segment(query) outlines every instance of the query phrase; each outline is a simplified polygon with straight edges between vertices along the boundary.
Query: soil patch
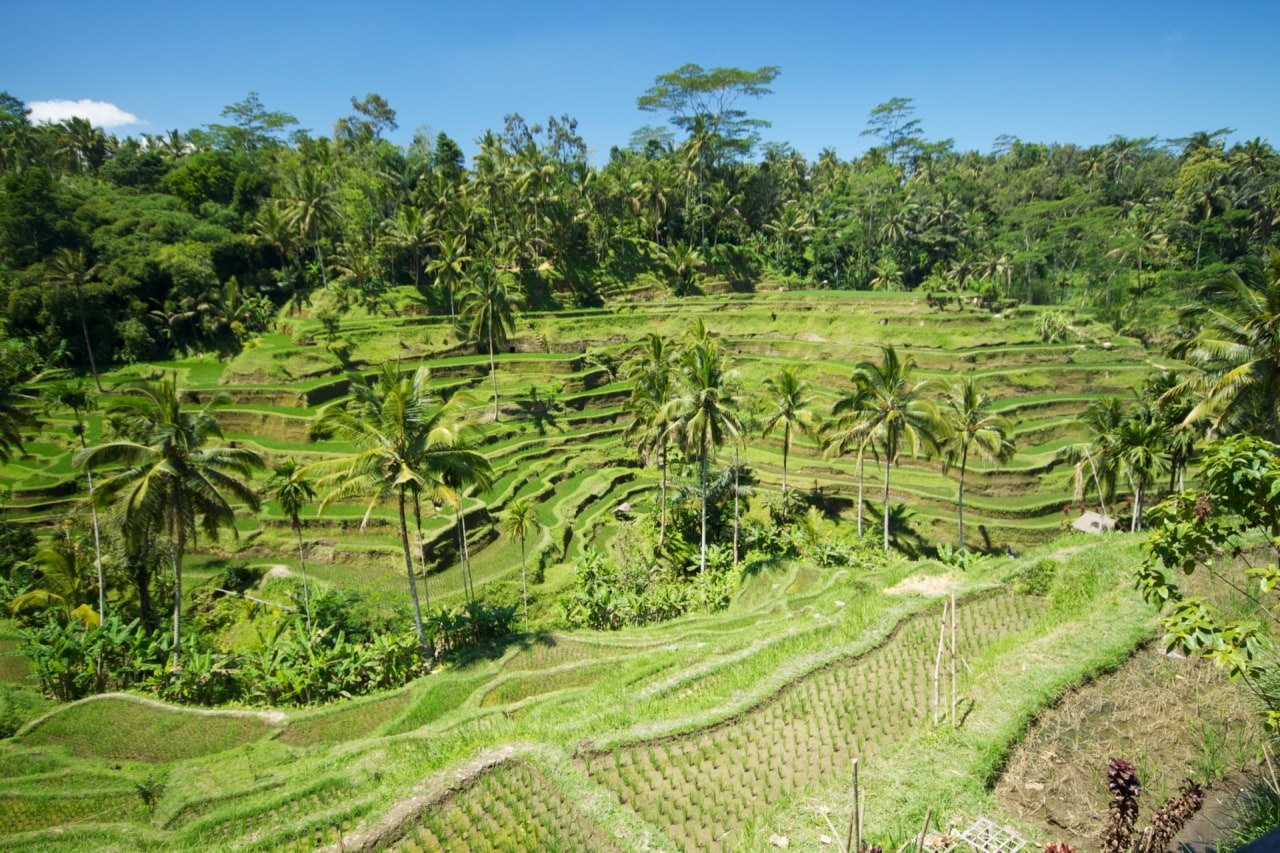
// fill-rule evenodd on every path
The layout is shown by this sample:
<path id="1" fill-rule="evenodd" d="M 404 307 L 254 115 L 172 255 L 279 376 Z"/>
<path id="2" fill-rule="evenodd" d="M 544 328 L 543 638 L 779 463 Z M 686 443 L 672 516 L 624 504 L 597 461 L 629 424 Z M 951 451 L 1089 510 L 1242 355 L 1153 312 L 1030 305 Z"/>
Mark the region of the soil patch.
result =
<path id="1" fill-rule="evenodd" d="M 1257 714 L 1240 685 L 1228 681 L 1223 673 L 1203 661 L 1165 655 L 1153 645 L 1139 651 L 1120 668 L 1069 692 L 1054 706 L 1040 715 L 1011 755 L 995 790 L 1001 808 L 1040 830 L 1049 839 L 1068 842 L 1080 850 L 1097 850 L 1109 803 L 1104 774 L 1109 758 L 1121 758 L 1135 763 L 1142 786 L 1138 827 L 1143 827 L 1159 806 L 1176 793 L 1183 779 L 1190 778 L 1209 787 L 1204 818 L 1191 825 L 1179 840 L 1213 843 L 1227 804 L 1258 771 L 1263 731 Z"/>

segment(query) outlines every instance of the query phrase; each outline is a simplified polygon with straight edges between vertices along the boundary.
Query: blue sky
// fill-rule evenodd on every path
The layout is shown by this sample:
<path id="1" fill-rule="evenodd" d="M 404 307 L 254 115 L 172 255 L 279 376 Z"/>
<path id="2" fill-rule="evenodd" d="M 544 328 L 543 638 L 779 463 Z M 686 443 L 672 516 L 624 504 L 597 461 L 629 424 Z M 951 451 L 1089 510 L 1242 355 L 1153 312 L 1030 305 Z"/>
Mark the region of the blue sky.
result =
<path id="1" fill-rule="evenodd" d="M 0 56 L 0 87 L 32 105 L 61 100 L 95 102 L 80 109 L 120 136 L 187 129 L 218 121 L 221 109 L 255 90 L 267 108 L 290 112 L 315 133 L 330 133 L 334 120 L 351 112 L 349 98 L 377 91 L 397 110 L 400 129 L 392 139 L 406 144 L 419 126 L 446 132 L 470 154 L 486 128 L 501 129 L 504 114 L 519 111 L 530 123 L 568 112 L 600 163 L 640 125 L 661 122 L 634 105 L 656 76 L 691 61 L 706 67 L 782 67 L 771 96 L 744 104 L 751 114 L 773 122 L 764 139 L 790 143 L 811 159 L 828 146 L 845 159 L 865 151 L 871 140 L 859 136 L 873 106 L 897 96 L 912 98 L 924 133 L 930 139 L 953 138 L 958 148 L 987 151 L 1001 133 L 1039 142 L 1101 143 L 1113 135 L 1172 137 L 1229 126 L 1237 140 L 1260 136 L 1280 146 L 1280 3 L 1270 2 L 953 2 L 712 2 L 653 0 L 633 4 L 556 2 L 335 2 L 105 3 L 18 0 L 2 13 L 8 36 Z"/>

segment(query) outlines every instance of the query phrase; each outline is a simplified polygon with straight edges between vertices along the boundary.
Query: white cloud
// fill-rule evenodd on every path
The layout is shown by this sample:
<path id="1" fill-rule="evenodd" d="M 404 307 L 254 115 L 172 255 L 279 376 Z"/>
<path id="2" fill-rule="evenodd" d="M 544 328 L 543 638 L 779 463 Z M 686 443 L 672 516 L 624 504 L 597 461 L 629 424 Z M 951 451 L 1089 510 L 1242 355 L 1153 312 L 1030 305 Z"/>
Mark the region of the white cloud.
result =
<path id="1" fill-rule="evenodd" d="M 105 129 L 109 129 L 143 123 L 138 117 L 121 109 L 113 103 L 83 99 L 78 101 L 64 100 L 33 101 L 28 104 L 30 111 L 29 119 L 33 124 L 61 122 L 72 117 L 87 119 L 92 125 Z"/>

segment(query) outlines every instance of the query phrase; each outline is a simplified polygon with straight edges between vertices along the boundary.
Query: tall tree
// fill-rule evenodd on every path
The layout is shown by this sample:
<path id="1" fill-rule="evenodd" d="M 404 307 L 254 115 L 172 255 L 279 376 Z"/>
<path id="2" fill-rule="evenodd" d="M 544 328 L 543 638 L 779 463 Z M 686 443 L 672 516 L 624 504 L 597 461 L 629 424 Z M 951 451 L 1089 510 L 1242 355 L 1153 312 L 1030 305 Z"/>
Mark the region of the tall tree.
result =
<path id="1" fill-rule="evenodd" d="M 957 497 L 958 527 L 958 548 L 965 548 L 964 527 L 964 495 L 966 471 L 970 455 L 975 454 L 990 463 L 999 464 L 1011 459 L 1016 449 L 1011 439 L 1012 426 L 1008 420 L 991 412 L 991 402 L 988 396 L 980 392 L 972 376 L 966 376 L 952 386 L 947 397 L 942 415 L 948 431 L 943 458 L 943 472 L 953 465 L 959 465 L 959 479 Z"/>
<path id="2" fill-rule="evenodd" d="M 713 339 L 705 339 L 691 344 L 682 354 L 679 362 L 683 385 L 679 404 L 679 433 L 688 452 L 696 453 L 700 466 L 701 521 L 700 572 L 705 572 L 707 553 L 707 481 L 709 460 L 717 447 L 730 440 L 737 441 L 741 432 L 741 425 L 736 414 L 736 401 L 730 386 L 731 375 L 719 346 Z"/>
<path id="3" fill-rule="evenodd" d="M 286 219 L 304 245 L 310 245 L 314 252 L 323 287 L 328 286 L 322 243 L 328 232 L 334 228 L 339 218 L 335 189 L 330 181 L 317 166 L 305 164 L 286 174 L 284 191 Z"/>
<path id="4" fill-rule="evenodd" d="M 1203 372 L 1202 377 L 1192 380 L 1201 400 L 1188 415 L 1188 421 L 1209 418 L 1213 431 L 1246 430 L 1267 436 L 1273 442 L 1280 443 L 1280 251 L 1271 251 L 1265 272 L 1252 276 L 1260 281 L 1252 285 L 1235 272 L 1228 273 L 1220 283 L 1207 289 L 1188 313 L 1190 318 L 1201 320 L 1201 328 L 1191 337 L 1174 345 L 1172 352 Z"/>
<path id="5" fill-rule="evenodd" d="M 781 425 L 783 436 L 782 494 L 784 511 L 786 504 L 788 458 L 795 432 L 812 435 L 815 425 L 813 413 L 807 409 L 812 400 L 809 390 L 809 383 L 798 378 L 793 367 L 783 367 L 777 376 L 766 378 L 764 382 L 766 412 L 762 430 L 762 437 L 768 437 Z"/>
<path id="6" fill-rule="evenodd" d="M 79 467 L 119 465 L 123 468 L 100 483 L 93 498 L 102 506 L 117 502 L 125 535 L 141 540 L 149 539 L 162 532 L 167 534 L 174 577 L 173 614 L 173 667 L 180 665 L 181 653 L 182 560 L 189 544 L 196 542 L 198 529 L 214 539 L 222 528 L 235 531 L 235 501 L 256 512 L 259 498 L 246 480 L 254 470 L 264 467 L 262 458 L 250 449 L 226 446 L 207 446 L 211 440 L 222 438 L 213 409 L 229 399 L 224 393 L 215 394 L 198 411 L 185 410 L 175 381 L 168 377 L 157 383 L 138 382 L 124 388 L 125 394 L 107 410 L 127 425 L 127 434 L 141 439 L 122 438 L 83 449 L 74 458 Z"/>
<path id="7" fill-rule="evenodd" d="M 637 105 L 642 110 L 666 115 L 671 124 L 692 134 L 695 125 L 701 122 L 708 137 L 716 140 L 708 162 L 714 162 L 717 156 L 739 157 L 748 154 L 755 143 L 759 130 L 770 125 L 766 120 L 751 117 L 736 104 L 743 98 L 757 98 L 773 93 L 769 87 L 781 72 L 778 66 L 763 66 L 754 70 L 721 67 L 706 69 L 689 62 L 672 72 L 658 75 L 653 86 L 638 98 Z"/>
<path id="8" fill-rule="evenodd" d="M 96 400 L 82 377 L 56 379 L 43 387 L 41 395 L 46 407 L 53 409 L 70 409 L 74 418 L 72 432 L 78 437 L 82 450 L 88 447 L 85 422 L 83 415 L 96 407 Z M 96 504 L 94 500 L 94 483 L 91 469 L 86 465 L 86 475 L 89 495 L 95 563 L 97 569 L 99 598 L 98 614 L 100 619 L 105 617 L 105 577 L 102 559 L 99 520 Z"/>
<path id="9" fill-rule="evenodd" d="M 289 520 L 297 541 L 304 596 L 304 604 L 308 633 L 313 630 L 310 594 L 306 569 L 305 550 L 302 536 L 301 511 L 316 499 L 315 487 L 295 459 L 290 457 L 272 467 L 273 475 L 268 484 L 269 492 L 279 505 L 281 510 Z"/>
<path id="10" fill-rule="evenodd" d="M 527 497 L 513 500 L 503 517 L 502 527 L 505 532 L 520 543 L 521 557 L 522 591 L 525 631 L 529 631 L 528 614 L 527 578 L 526 561 L 526 544 L 528 537 L 538 529 L 539 525 L 533 501 Z"/>
<path id="11" fill-rule="evenodd" d="M 883 529 L 884 549 L 887 553 L 890 547 L 890 471 L 898 462 L 905 444 L 914 456 L 922 451 L 929 453 L 936 451 L 945 431 L 934 404 L 923 396 L 931 384 L 926 380 L 913 381 L 914 358 L 901 359 L 893 346 L 881 347 L 880 362 L 863 361 L 854 367 L 854 383 L 865 387 L 868 425 L 884 454 Z"/>
<path id="12" fill-rule="evenodd" d="M 656 455 L 661 474 L 659 548 L 664 545 L 667 520 L 667 489 L 668 455 L 672 431 L 677 416 L 676 351 L 668 341 L 657 333 L 650 333 L 637 346 L 625 369 L 625 374 L 633 383 L 630 404 L 632 419 L 625 432 L 627 438 L 638 439 L 641 456 L 648 460 Z"/>
<path id="13" fill-rule="evenodd" d="M 317 484 L 326 491 L 320 505 L 322 510 L 336 501 L 359 496 L 369 496 L 366 519 L 380 500 L 393 496 L 397 502 L 399 534 L 402 542 L 404 566 L 408 576 L 417 636 L 425 652 L 427 644 L 412 557 L 406 507 L 409 497 L 423 494 L 433 499 L 456 501 L 457 491 L 470 484 L 488 489 L 493 477 L 488 460 L 469 441 L 457 407 L 457 398 L 443 399 L 429 386 L 430 372 L 424 365 L 408 376 L 400 376 L 399 366 L 388 362 L 370 382 L 356 374 L 351 377 L 351 401 L 326 411 L 317 428 L 356 446 L 353 456 L 309 466 L 321 475 Z"/>
<path id="14" fill-rule="evenodd" d="M 876 414 L 865 386 L 855 380 L 854 388 L 844 394 L 833 404 L 832 413 L 833 420 L 827 424 L 826 453 L 844 455 L 856 448 L 858 485 L 857 508 L 857 533 L 860 539 L 864 533 L 865 456 L 868 450 L 874 450 L 873 443 Z"/>
<path id="15" fill-rule="evenodd" d="M 83 287 L 97 272 L 98 264 L 88 265 L 83 252 L 60 248 L 55 254 L 47 276 L 48 282 L 55 287 L 68 286 L 74 290 L 79 318 L 91 370 L 98 391 L 102 392 L 101 380 L 97 370 L 93 347 L 87 325 L 84 308 Z"/>
<path id="16" fill-rule="evenodd" d="M 509 335 L 514 329 L 514 311 L 521 303 L 520 297 L 491 263 L 483 263 L 473 267 L 467 290 L 463 295 L 461 317 L 469 342 L 487 344 L 493 388 L 494 422 L 499 419 L 498 393 L 495 354 L 497 347 L 506 343 Z"/>

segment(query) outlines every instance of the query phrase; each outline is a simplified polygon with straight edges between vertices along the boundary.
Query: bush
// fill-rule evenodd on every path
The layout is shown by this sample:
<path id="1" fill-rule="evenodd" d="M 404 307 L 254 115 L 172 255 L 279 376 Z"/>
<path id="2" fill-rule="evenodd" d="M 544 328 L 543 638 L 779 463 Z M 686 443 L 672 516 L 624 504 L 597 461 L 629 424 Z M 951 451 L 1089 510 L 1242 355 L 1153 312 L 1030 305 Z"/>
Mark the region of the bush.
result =
<path id="1" fill-rule="evenodd" d="M 1045 596 L 1049 593 L 1058 574 L 1059 565 L 1057 561 L 1047 558 L 1043 558 L 1022 569 L 1011 578 L 1015 592 L 1037 596 Z"/>

